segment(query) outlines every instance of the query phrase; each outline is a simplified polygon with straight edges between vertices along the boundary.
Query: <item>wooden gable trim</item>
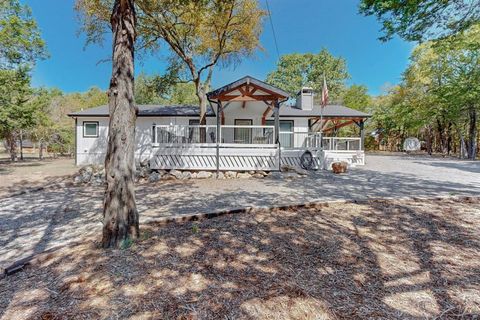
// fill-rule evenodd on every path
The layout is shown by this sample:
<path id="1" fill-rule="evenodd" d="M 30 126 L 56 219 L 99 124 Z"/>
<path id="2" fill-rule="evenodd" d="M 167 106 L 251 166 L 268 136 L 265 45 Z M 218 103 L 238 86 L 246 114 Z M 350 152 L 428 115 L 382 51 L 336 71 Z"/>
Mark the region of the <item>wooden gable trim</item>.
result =
<path id="1" fill-rule="evenodd" d="M 350 120 L 339 124 L 340 123 L 336 122 L 331 121 L 335 124 L 334 125 L 322 131 L 325 132 L 329 132 L 336 129 L 340 129 L 341 128 L 352 124 L 356 122 L 354 120 Z"/>

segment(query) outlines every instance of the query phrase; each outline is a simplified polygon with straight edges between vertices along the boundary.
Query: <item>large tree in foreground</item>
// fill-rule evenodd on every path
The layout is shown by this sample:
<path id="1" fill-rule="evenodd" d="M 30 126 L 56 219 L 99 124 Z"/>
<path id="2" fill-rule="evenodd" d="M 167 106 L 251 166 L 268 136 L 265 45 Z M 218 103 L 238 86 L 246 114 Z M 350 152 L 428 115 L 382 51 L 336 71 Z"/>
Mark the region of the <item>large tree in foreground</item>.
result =
<path id="1" fill-rule="evenodd" d="M 480 0 L 374 0 L 362 0 L 360 4 L 360 12 L 366 15 L 374 15 L 382 24 L 384 34 L 380 40 L 389 40 L 396 34 L 402 38 L 409 41 L 419 41 L 432 40 L 446 37 L 467 29 L 480 21 Z"/>
<path id="2" fill-rule="evenodd" d="M 102 244 L 104 248 L 113 247 L 118 247 L 130 239 L 138 238 L 139 232 L 139 217 L 135 202 L 134 181 L 134 160 L 136 109 L 134 102 L 134 48 L 136 36 L 136 18 L 134 0 L 115 0 L 111 17 L 111 27 L 113 35 L 112 74 L 108 93 L 110 118 L 108 140 L 108 147 L 105 161 L 106 179 L 106 186 L 104 202 L 104 220 Z"/>

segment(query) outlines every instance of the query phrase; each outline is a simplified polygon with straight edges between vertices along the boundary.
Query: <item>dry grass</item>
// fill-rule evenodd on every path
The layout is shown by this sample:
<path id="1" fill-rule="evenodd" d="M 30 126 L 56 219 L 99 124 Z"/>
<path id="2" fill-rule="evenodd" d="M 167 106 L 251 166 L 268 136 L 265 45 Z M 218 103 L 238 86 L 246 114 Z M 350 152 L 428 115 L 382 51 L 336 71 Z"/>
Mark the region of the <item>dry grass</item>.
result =
<path id="1" fill-rule="evenodd" d="M 5 319 L 68 319 L 128 318 L 133 319 L 254 319 L 319 319 L 474 318 L 480 314 L 480 199 L 464 200 L 373 201 L 362 204 L 333 204 L 295 211 L 279 211 L 231 215 L 195 223 L 144 228 L 143 239 L 124 250 L 104 251 L 89 243 L 53 255 L 38 265 L 0 281 L 0 318 Z"/>

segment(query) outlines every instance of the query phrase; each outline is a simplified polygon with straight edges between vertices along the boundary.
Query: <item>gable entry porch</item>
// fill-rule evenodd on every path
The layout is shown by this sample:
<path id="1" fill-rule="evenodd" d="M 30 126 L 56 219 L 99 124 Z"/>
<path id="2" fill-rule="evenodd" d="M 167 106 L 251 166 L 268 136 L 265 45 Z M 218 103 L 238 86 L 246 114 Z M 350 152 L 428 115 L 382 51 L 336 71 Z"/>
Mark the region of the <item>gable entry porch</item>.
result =
<path id="1" fill-rule="evenodd" d="M 356 122 L 361 127 L 363 136 L 363 118 L 352 118 L 347 115 L 342 117 L 326 113 L 322 122 L 316 112 L 282 105 L 290 96 L 287 92 L 248 76 L 207 94 L 211 106 L 215 113 L 215 117 L 207 118 L 207 125 L 199 125 L 198 120 L 190 120 L 188 125 L 159 125 L 154 127 L 152 148 L 151 169 L 201 170 L 220 171 L 248 171 L 252 170 L 277 171 L 284 165 L 296 166 L 300 167 L 306 164 L 313 169 L 319 169 L 338 159 L 344 160 L 353 165 L 364 163 L 362 136 L 357 138 L 322 137 L 320 131 L 334 132 L 342 126 Z"/>

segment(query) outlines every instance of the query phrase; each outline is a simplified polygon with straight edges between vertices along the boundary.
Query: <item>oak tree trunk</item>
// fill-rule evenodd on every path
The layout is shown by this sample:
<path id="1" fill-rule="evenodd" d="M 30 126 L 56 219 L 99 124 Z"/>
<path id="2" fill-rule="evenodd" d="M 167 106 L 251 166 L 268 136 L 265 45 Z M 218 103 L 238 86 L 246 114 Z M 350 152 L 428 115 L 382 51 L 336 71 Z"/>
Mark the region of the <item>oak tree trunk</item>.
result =
<path id="1" fill-rule="evenodd" d="M 7 142 L 9 150 L 10 157 L 11 161 L 17 161 L 17 143 L 16 134 L 12 132 L 13 133 L 8 134 L 7 137 Z"/>
<path id="2" fill-rule="evenodd" d="M 206 113 L 208 101 L 204 86 L 199 78 L 194 80 L 194 81 L 196 92 L 197 97 L 199 101 L 199 124 L 202 126 L 206 125 Z M 200 137 L 200 142 L 204 144 L 207 140 L 207 136 L 206 138 L 207 133 L 205 128 L 201 127 L 199 131 Z"/>
<path id="3" fill-rule="evenodd" d="M 105 159 L 106 181 L 106 186 L 104 202 L 104 220 L 102 244 L 104 248 L 113 247 L 119 247 L 124 243 L 139 236 L 139 217 L 135 202 L 134 181 L 134 159 L 136 108 L 134 102 L 134 53 L 136 18 L 134 4 L 134 0 L 115 0 L 111 20 L 111 24 L 113 35 L 113 68 L 109 91 L 109 109 L 110 117 L 107 154 Z"/>
<path id="4" fill-rule="evenodd" d="M 428 155 L 432 155 L 432 130 L 430 126 L 427 126 L 426 129 L 426 150 L 428 154 Z"/>
<path id="5" fill-rule="evenodd" d="M 39 159 L 42 160 L 43 160 L 44 156 L 43 154 L 44 148 L 44 144 L 43 140 L 40 141 L 39 150 Z"/>

